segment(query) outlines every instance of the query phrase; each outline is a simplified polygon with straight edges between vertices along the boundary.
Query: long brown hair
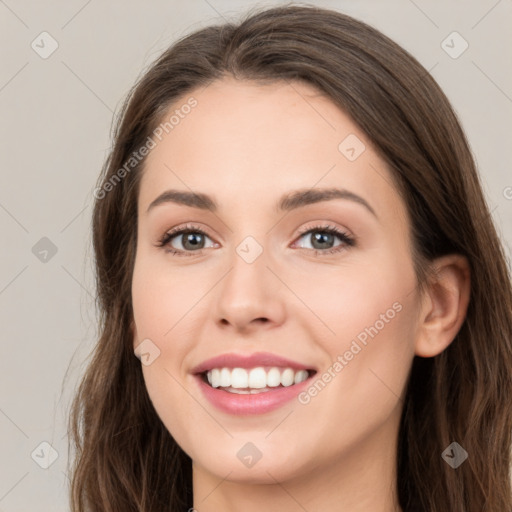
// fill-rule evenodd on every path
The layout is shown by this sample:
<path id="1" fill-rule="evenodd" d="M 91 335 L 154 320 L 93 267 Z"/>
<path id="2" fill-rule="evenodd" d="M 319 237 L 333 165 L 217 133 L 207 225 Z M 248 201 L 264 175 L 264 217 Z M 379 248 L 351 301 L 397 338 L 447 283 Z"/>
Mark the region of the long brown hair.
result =
<path id="1" fill-rule="evenodd" d="M 114 145 L 100 176 L 93 213 L 93 242 L 96 268 L 97 302 L 100 314 L 100 337 L 72 405 L 69 427 L 75 450 L 71 489 L 72 512 L 98 511 L 137 512 L 185 511 L 192 506 L 192 474 L 190 458 L 179 447 L 156 414 L 146 390 L 140 364 L 133 352 L 131 282 L 136 246 L 138 189 L 144 158 L 130 169 L 125 166 L 131 155 L 145 144 L 171 105 L 193 91 L 227 75 L 254 81 L 302 80 L 316 87 L 354 120 L 373 143 L 381 158 L 389 165 L 410 215 L 418 283 L 423 283 L 431 259 L 454 252 L 468 257 L 471 273 L 471 297 L 465 321 L 452 344 L 436 358 L 414 358 L 404 400 L 397 455 L 397 491 L 403 512 L 511 512 L 512 504 L 510 475 L 512 416 L 512 288 L 504 253 L 491 218 L 467 141 L 448 100 L 428 72 L 404 49 L 370 26 L 335 11 L 308 6 L 289 5 L 251 12 L 240 22 L 207 27 L 181 39 L 164 52 L 134 86 L 121 109 L 113 135 Z M 455 470 L 440 455 L 455 440 L 469 453 L 468 459 Z"/>

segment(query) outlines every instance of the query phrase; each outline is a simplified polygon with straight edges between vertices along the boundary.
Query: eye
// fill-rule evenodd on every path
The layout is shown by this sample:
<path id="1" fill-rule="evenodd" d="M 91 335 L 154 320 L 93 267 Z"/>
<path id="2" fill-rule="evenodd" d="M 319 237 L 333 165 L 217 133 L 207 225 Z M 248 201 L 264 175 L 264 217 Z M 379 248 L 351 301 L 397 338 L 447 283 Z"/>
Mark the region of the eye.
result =
<path id="1" fill-rule="evenodd" d="M 211 238 L 201 228 L 192 224 L 187 224 L 186 226 L 178 227 L 166 232 L 156 245 L 160 247 L 165 247 L 165 251 L 177 256 L 191 256 L 200 254 L 205 247 L 205 240 Z M 305 249 L 314 251 L 316 255 L 322 256 L 339 252 L 347 248 L 355 245 L 355 239 L 342 230 L 330 225 L 319 225 L 300 232 L 302 233 L 298 240 L 310 238 L 312 247 L 305 247 Z M 340 242 L 338 245 L 332 245 L 337 237 Z M 174 244 L 176 239 L 181 247 L 176 247 Z M 219 247 L 214 241 L 210 247 Z"/>
<path id="2" fill-rule="evenodd" d="M 201 250 L 205 248 L 205 239 L 209 237 L 203 230 L 196 226 L 188 224 L 184 227 L 179 227 L 165 233 L 163 237 L 159 241 L 157 245 L 160 247 L 166 247 L 166 251 L 178 256 L 191 256 L 193 252 L 201 253 Z M 177 248 L 173 246 L 174 239 L 176 239 L 181 247 Z"/>
<path id="3" fill-rule="evenodd" d="M 310 240 L 312 247 L 308 248 L 315 251 L 315 255 L 319 255 L 321 256 L 338 252 L 347 248 L 355 245 L 355 239 L 345 232 L 331 225 L 319 225 L 302 232 L 299 239 L 305 238 Z M 337 237 L 341 242 L 337 245 L 332 245 Z"/>

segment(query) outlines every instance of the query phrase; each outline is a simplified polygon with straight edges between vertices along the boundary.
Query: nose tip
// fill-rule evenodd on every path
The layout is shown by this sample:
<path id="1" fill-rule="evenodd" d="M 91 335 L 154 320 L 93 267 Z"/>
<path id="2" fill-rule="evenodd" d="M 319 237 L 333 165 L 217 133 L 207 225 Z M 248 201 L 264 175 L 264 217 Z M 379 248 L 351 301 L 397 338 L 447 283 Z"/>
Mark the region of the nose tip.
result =
<path id="1" fill-rule="evenodd" d="M 236 262 L 223 280 L 218 292 L 219 299 L 216 303 L 217 322 L 224 328 L 231 325 L 241 332 L 253 327 L 263 327 L 273 324 L 281 324 L 284 318 L 284 306 L 275 287 L 280 287 L 279 282 L 264 263 L 263 256 L 251 264 L 236 256 Z"/>

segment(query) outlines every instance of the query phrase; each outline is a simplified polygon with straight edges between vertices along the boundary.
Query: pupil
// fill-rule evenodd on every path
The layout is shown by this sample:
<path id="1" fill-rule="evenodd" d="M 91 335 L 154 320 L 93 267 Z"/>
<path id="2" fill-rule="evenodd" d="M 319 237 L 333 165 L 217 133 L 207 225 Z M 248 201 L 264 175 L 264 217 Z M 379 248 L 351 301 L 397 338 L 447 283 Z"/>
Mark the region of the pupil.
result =
<path id="1" fill-rule="evenodd" d="M 202 235 L 197 233 L 189 233 L 185 235 L 185 240 L 183 244 L 184 247 L 187 248 L 187 243 L 191 243 L 192 245 L 188 248 L 196 249 L 198 248 L 198 244 L 200 244 Z"/>
<path id="2" fill-rule="evenodd" d="M 320 242 L 318 243 L 323 244 L 327 243 L 330 244 L 334 235 L 330 233 L 321 232 L 317 232 L 313 237 L 315 242 Z M 319 248 L 325 248 L 323 246 Z M 313 242 L 313 246 L 315 245 Z"/>

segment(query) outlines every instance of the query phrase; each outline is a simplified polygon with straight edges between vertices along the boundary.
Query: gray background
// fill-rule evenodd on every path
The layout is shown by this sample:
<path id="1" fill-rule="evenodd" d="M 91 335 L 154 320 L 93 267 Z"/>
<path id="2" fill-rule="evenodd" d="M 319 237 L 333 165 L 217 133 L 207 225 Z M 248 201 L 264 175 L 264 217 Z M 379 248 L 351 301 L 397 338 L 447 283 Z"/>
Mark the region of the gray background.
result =
<path id="1" fill-rule="evenodd" d="M 90 225 L 92 194 L 98 173 L 110 146 L 111 122 L 129 88 L 146 67 L 174 40 L 207 24 L 234 17 L 253 5 L 267 6 L 285 3 L 217 0 L 167 1 L 76 0 L 65 2 L 0 0 L 0 95 L 1 157 L 0 222 L 1 229 L 0 318 L 2 341 L 0 404 L 0 512 L 68 510 L 67 446 L 66 423 L 70 400 L 96 337 Z M 458 112 L 478 163 L 487 199 L 509 255 L 512 238 L 512 145 L 511 0 L 445 1 L 407 0 L 385 1 L 337 1 L 320 1 L 315 4 L 340 10 L 375 26 L 411 52 L 434 75 Z M 45 59 L 38 53 L 51 49 L 49 36 L 39 36 L 45 30 L 58 44 L 57 50 Z M 465 52 L 453 59 L 464 42 L 448 37 L 455 30 L 470 44 Z M 59 455 L 47 469 L 51 451 L 47 442 Z"/>

